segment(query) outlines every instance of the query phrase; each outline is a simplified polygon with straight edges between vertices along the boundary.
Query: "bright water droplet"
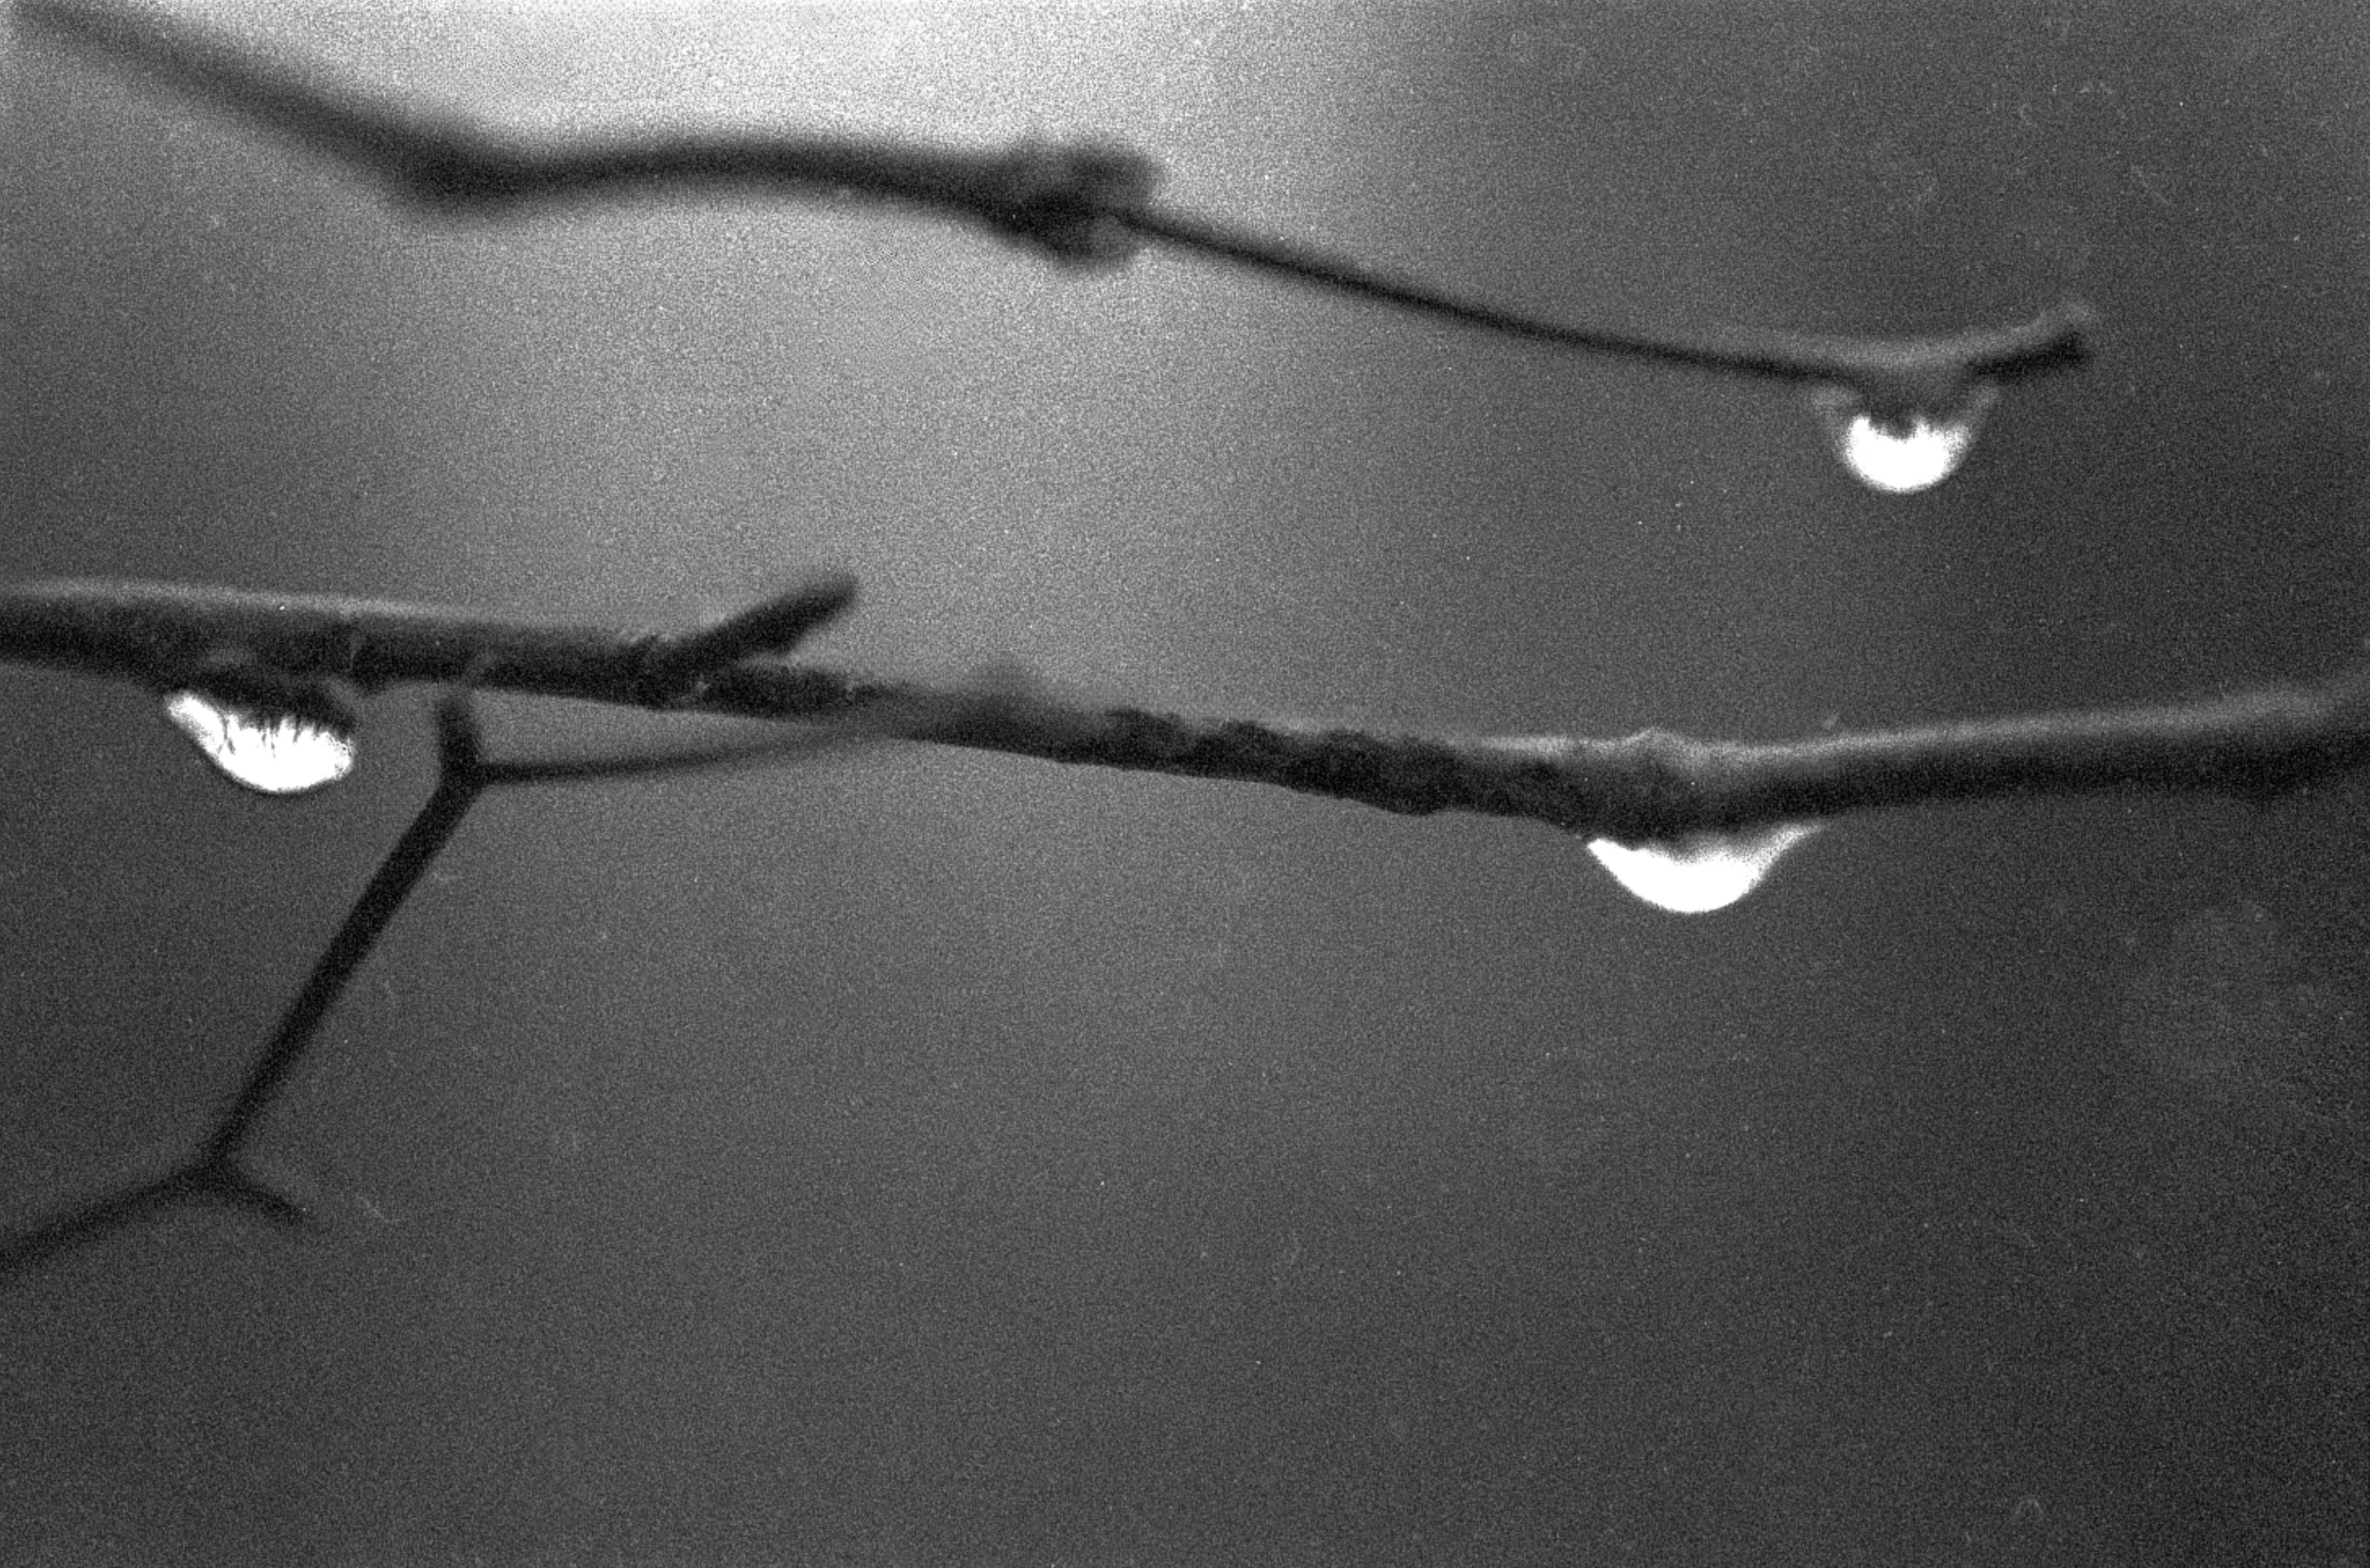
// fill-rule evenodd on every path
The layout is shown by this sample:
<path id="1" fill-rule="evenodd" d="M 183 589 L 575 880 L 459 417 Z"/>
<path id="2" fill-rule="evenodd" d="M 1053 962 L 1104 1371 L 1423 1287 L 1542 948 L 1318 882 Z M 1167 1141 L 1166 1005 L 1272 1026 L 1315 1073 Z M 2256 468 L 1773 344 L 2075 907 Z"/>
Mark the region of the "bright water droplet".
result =
<path id="1" fill-rule="evenodd" d="M 270 795 L 296 795 L 339 781 L 351 772 L 356 757 L 354 715 L 328 692 L 316 688 L 293 689 L 275 700 L 248 690 L 186 688 L 167 694 L 164 704 L 166 716 L 224 777 L 249 790 Z"/>
<path id="2" fill-rule="evenodd" d="M 1672 912 L 1690 913 L 1713 911 L 1736 902 L 1764 881 L 1781 855 L 1819 830 L 1817 823 L 1783 823 L 1731 833 L 1704 832 L 1628 847 L 1603 838 L 1590 841 L 1586 848 L 1627 890 L 1649 904 Z"/>
<path id="3" fill-rule="evenodd" d="M 1886 409 L 1874 408 L 1860 392 L 1844 385 L 1813 386 L 1810 398 L 1820 425 L 1846 467 L 1870 488 L 1893 495 L 1929 489 L 1961 467 L 1984 420 L 1999 395 L 1996 383 L 1979 379 L 1962 385 L 1950 399 L 1933 404 L 1907 404 Z"/>

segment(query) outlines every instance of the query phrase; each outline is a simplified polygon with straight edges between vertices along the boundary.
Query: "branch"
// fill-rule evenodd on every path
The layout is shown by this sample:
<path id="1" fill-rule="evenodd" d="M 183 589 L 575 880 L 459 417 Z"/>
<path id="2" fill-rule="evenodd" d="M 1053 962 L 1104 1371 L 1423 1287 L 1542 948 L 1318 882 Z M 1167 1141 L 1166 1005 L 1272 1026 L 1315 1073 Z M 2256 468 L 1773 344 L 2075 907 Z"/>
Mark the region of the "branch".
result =
<path id="1" fill-rule="evenodd" d="M 1391 736 L 1072 702 L 1022 682 L 940 685 L 877 680 L 787 660 L 747 628 L 777 624 L 802 635 L 821 602 L 847 603 L 854 585 L 832 578 L 790 590 L 717 626 L 656 634 L 512 620 L 457 610 L 328 596 L 285 595 L 173 584 L 69 580 L 0 588 L 0 658 L 141 683 L 163 694 L 226 665 L 262 671 L 285 686 L 346 681 L 368 692 L 400 683 L 452 684 L 629 706 L 734 715 L 1016 754 L 1052 761 L 1274 785 L 1415 816 L 1450 810 L 1538 820 L 1567 831 L 1630 844 L 1832 818 L 1866 809 L 2043 793 L 2206 791 L 2268 800 L 2370 761 L 2370 666 L 2321 681 L 2167 704 L 1963 721 L 1764 743 L 1697 739 L 1653 728 L 1622 738 Z"/>
<path id="2" fill-rule="evenodd" d="M 741 188 L 818 200 L 859 197 L 935 210 L 986 228 L 1074 269 L 1106 269 L 1128 263 L 1146 241 L 1507 337 L 1570 349 L 1850 390 L 1878 422 L 1892 428 L 1962 406 L 1969 388 L 2077 367 L 2088 359 L 2096 314 L 2071 299 L 2020 325 L 1915 338 L 1858 338 L 1743 330 L 1712 335 L 1563 325 L 1466 300 L 1347 260 L 1147 204 L 1160 172 L 1156 160 L 1124 146 L 1024 143 L 1003 154 L 799 132 L 680 134 L 554 143 L 379 100 L 297 69 L 256 57 L 235 40 L 180 17 L 117 0 L 18 0 L 16 15 L 36 30 L 121 62 L 347 163 L 416 207 L 450 214 L 502 213 L 524 205 Z"/>

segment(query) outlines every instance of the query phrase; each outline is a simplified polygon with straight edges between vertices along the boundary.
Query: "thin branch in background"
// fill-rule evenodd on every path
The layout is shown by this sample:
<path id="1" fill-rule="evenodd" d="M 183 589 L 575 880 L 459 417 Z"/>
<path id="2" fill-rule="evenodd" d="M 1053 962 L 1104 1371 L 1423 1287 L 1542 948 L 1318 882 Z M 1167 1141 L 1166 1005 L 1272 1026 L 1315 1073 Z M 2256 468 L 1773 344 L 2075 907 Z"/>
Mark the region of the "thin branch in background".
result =
<path id="1" fill-rule="evenodd" d="M 2220 793 L 2253 801 L 2270 799 L 2370 763 L 2370 666 L 2314 682 L 2175 703 L 1826 734 L 1792 742 L 1710 741 L 1653 729 L 1617 738 L 1393 735 L 1167 713 L 1061 697 L 1025 681 L 934 684 L 878 680 L 767 657 L 746 657 L 685 680 L 685 661 L 758 647 L 772 618 L 795 624 L 819 601 L 853 591 L 838 579 L 820 579 L 707 630 L 662 635 L 515 620 L 460 610 L 326 596 L 284 595 L 176 584 L 73 581 L 0 586 L 0 658 L 167 689 L 177 670 L 232 659 L 289 682 L 339 679 L 371 691 L 399 683 L 452 683 L 615 704 L 800 723 L 830 737 L 895 738 L 998 751 L 1051 761 L 1277 786 L 1412 815 L 1455 811 L 1537 820 L 1573 833 L 1633 844 L 1825 819 L 1864 810 L 2019 795 L 2153 790 Z"/>
<path id="2" fill-rule="evenodd" d="M 194 1204 L 213 1203 L 247 1209 L 287 1227 L 314 1228 L 318 1220 L 305 1205 L 253 1176 L 245 1164 L 259 1131 L 346 988 L 482 793 L 490 788 L 575 784 L 772 762 L 866 739 L 860 727 L 742 739 L 691 748 L 595 757 L 493 761 L 487 758 L 467 684 L 450 690 L 436 706 L 440 764 L 437 784 L 423 807 L 382 862 L 327 944 L 241 1084 L 195 1153 L 165 1174 L 0 1237 L 0 1277 L 29 1270 L 144 1218 Z"/>
<path id="3" fill-rule="evenodd" d="M 248 1175 L 241 1162 L 253 1135 L 345 987 L 485 787 L 477 727 L 464 692 L 439 704 L 440 772 L 431 795 L 376 870 L 323 952 L 235 1096 L 194 1156 L 164 1176 L 69 1211 L 0 1241 L 0 1275 L 29 1269 L 142 1217 L 207 1197 L 251 1207 L 283 1224 L 305 1226 L 315 1222 L 308 1209 Z"/>
<path id="4" fill-rule="evenodd" d="M 523 204 L 742 187 L 823 200 L 858 195 L 942 211 L 1035 247 L 1061 265 L 1102 269 L 1129 262 L 1145 240 L 1524 341 L 1731 373 L 1848 388 L 1879 422 L 1906 426 L 1914 415 L 1940 421 L 1974 383 L 1998 383 L 2077 366 L 2087 361 L 2096 315 L 2070 299 L 2023 325 L 1906 339 L 1842 338 L 1748 330 L 1711 335 L 1567 326 L 1456 298 L 1342 258 L 1148 205 L 1160 169 L 1153 158 L 1122 146 L 1026 143 L 1002 154 L 788 132 L 596 138 L 557 145 L 386 102 L 262 58 L 214 30 L 162 11 L 109 0 L 18 0 L 17 15 L 40 31 L 133 64 L 201 98 L 225 106 L 392 186 L 406 200 L 450 213 L 508 212 Z"/>

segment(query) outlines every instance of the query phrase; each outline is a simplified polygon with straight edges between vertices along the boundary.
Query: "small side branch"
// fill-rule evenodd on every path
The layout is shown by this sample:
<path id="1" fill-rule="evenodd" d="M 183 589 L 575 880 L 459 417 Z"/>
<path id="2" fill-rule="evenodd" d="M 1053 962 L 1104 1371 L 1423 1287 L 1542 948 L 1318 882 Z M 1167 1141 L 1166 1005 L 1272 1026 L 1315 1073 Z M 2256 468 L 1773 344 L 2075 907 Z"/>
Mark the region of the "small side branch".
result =
<path id="1" fill-rule="evenodd" d="M 1061 762 L 1279 786 L 1417 816 L 1447 810 L 1535 819 L 1571 832 L 1630 842 L 1929 803 L 2047 793 L 2206 790 L 2261 801 L 2370 762 L 2370 668 L 2318 682 L 2169 704 L 1962 721 L 1763 744 L 1698 739 L 1652 729 L 1622 738 L 1509 739 L 1375 734 L 1068 701 L 1023 683 L 935 685 L 879 680 L 788 660 L 783 646 L 854 597 L 844 579 L 820 579 L 710 626 L 663 635 L 512 620 L 470 612 L 374 601 L 137 582 L 63 581 L 0 588 L 0 658 L 170 689 L 178 671 L 236 660 L 290 679 L 348 681 L 368 691 L 400 683 L 449 683 L 616 704 L 790 722 L 826 730 L 994 750 Z"/>
<path id="2" fill-rule="evenodd" d="M 124 0 L 17 0 L 17 14 L 32 29 L 137 68 L 339 160 L 418 207 L 449 214 L 505 214 L 526 204 L 743 190 L 823 200 L 857 197 L 932 210 L 988 228 L 1066 267 L 1101 270 L 1128 263 L 1148 241 L 1420 315 L 1550 347 L 1786 381 L 1848 386 L 1880 412 L 1946 401 L 1971 382 L 2016 380 L 2080 365 L 2089 356 L 2095 313 L 2069 299 L 2026 324 L 1918 338 L 1832 338 L 1769 330 L 1709 335 L 1559 324 L 1468 300 L 1342 258 L 1150 205 L 1161 170 L 1151 156 L 1114 144 L 1025 143 L 1001 153 L 796 132 L 685 133 L 553 143 L 389 103 L 254 53 L 206 26 Z"/>

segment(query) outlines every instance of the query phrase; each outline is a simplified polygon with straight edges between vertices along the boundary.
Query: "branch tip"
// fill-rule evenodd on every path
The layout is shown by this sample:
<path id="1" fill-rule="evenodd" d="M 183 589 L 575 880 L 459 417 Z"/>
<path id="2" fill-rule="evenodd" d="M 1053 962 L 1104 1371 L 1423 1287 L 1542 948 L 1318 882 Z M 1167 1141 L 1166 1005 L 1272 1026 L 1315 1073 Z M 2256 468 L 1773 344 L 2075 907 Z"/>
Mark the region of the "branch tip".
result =
<path id="1" fill-rule="evenodd" d="M 1058 263 L 1087 269 L 1112 268 L 1126 263 L 1141 251 L 1146 234 L 1135 222 L 1163 173 L 1156 159 L 1133 149 L 1113 144 L 1024 143 L 1004 157 L 1001 190 L 983 209 L 983 217 L 1008 236 L 1039 246 Z"/>
<path id="2" fill-rule="evenodd" d="M 857 589 L 855 578 L 843 572 L 811 577 L 784 591 L 706 627 L 681 634 L 661 634 L 648 641 L 641 655 L 638 681 L 648 706 L 668 707 L 694 698 L 709 678 L 744 658 L 760 654 L 787 655 L 815 632 L 845 613 L 856 600 Z"/>

